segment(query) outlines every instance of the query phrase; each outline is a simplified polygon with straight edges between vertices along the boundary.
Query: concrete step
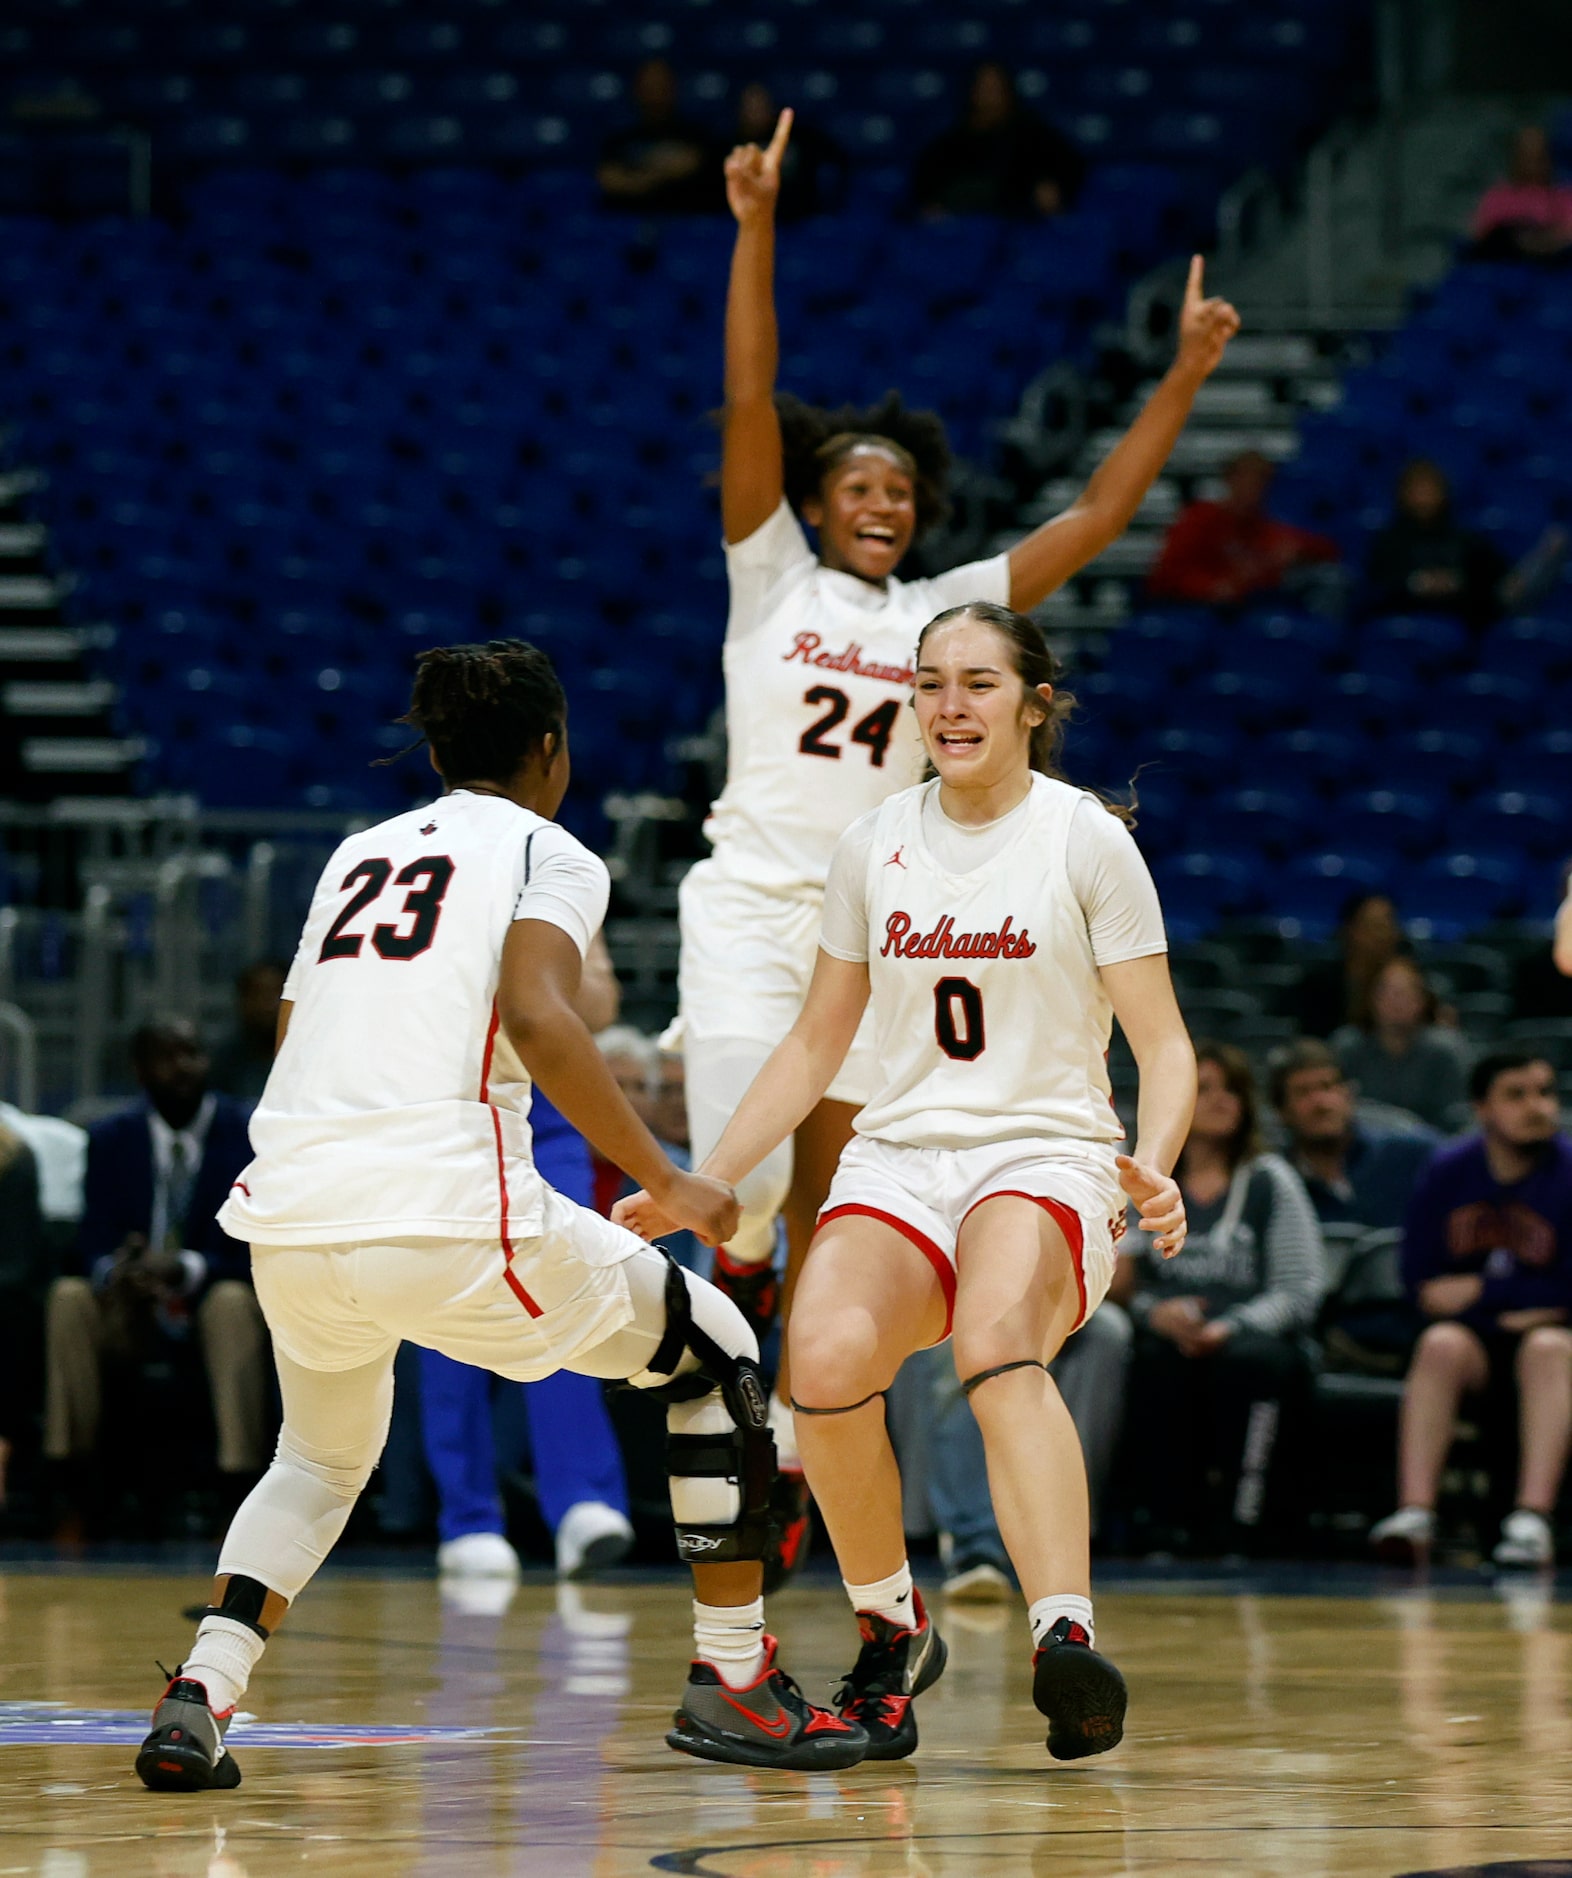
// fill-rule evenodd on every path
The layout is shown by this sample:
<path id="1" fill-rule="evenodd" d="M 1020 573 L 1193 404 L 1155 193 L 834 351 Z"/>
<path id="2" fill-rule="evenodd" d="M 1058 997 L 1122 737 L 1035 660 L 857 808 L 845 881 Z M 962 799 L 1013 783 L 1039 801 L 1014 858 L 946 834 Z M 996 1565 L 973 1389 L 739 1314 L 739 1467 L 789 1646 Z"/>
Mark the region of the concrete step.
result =
<path id="1" fill-rule="evenodd" d="M 140 738 L 33 737 L 22 740 L 21 752 L 23 769 L 36 775 L 120 775 L 145 755 L 146 743 Z"/>
<path id="2" fill-rule="evenodd" d="M 84 636 L 75 629 L 64 627 L 0 628 L 0 665 L 67 662 L 79 657 L 84 648 Z"/>
<path id="3" fill-rule="evenodd" d="M 51 577 L 36 575 L 0 575 L 0 612 L 41 612 L 50 610 L 58 605 L 63 593 L 62 585 Z"/>
<path id="4" fill-rule="evenodd" d="M 0 705 L 13 717 L 22 718 L 87 716 L 110 709 L 119 693 L 113 683 L 101 680 L 77 681 L 15 681 L 0 687 Z"/>
<path id="5" fill-rule="evenodd" d="M 0 523 L 0 561 L 26 559 L 42 553 L 47 544 L 48 534 L 43 524 L 35 522 Z"/>

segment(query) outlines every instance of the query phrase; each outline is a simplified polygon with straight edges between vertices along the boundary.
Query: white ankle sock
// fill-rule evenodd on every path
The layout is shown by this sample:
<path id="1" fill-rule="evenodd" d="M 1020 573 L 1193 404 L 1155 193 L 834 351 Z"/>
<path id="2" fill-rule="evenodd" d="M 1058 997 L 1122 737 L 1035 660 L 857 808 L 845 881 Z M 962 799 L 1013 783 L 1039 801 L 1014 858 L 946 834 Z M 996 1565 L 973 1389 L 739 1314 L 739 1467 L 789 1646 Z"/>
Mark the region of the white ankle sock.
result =
<path id="1" fill-rule="evenodd" d="M 181 1674 L 202 1683 L 207 1691 L 210 1709 L 220 1715 L 233 1707 L 246 1690 L 250 1675 L 265 1648 L 265 1640 L 244 1624 L 221 1616 L 208 1616 L 201 1621 L 195 1642 L 182 1667 Z"/>
<path id="2" fill-rule="evenodd" d="M 737 1607 L 715 1607 L 693 1600 L 695 1646 L 697 1656 L 716 1670 L 728 1686 L 740 1689 L 754 1682 L 764 1664 L 764 1604 L 762 1596 L 748 1605 Z"/>
<path id="3" fill-rule="evenodd" d="M 1041 1647 L 1053 1626 L 1062 1618 L 1069 1618 L 1084 1629 L 1091 1644 L 1095 1649 L 1095 1634 L 1092 1605 L 1090 1599 L 1071 1594 L 1060 1594 L 1039 1599 L 1030 1605 L 1028 1615 L 1034 1647 Z"/>
<path id="4" fill-rule="evenodd" d="M 870 1584 L 855 1584 L 842 1580 L 855 1612 L 877 1614 L 902 1628 L 915 1630 L 917 1626 L 913 1582 L 908 1562 L 904 1561 L 899 1569 L 884 1579 Z"/>
<path id="5" fill-rule="evenodd" d="M 801 1461 L 797 1443 L 794 1415 L 789 1405 L 778 1394 L 772 1393 L 770 1400 L 768 1425 L 775 1439 L 778 1464 L 780 1468 L 791 1471 L 801 1471 Z"/>

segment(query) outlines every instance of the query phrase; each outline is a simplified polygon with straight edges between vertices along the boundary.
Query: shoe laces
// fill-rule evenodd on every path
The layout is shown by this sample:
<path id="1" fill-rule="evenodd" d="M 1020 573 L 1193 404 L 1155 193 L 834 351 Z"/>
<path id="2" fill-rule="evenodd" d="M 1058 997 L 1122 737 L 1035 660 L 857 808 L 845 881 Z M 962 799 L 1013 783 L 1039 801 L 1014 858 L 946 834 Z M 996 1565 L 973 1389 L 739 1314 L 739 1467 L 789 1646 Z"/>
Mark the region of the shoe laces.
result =
<path id="1" fill-rule="evenodd" d="M 895 1639 L 866 1638 L 852 1670 L 845 1675 L 833 1700 L 836 1707 L 841 1710 L 867 1699 L 903 1694 L 904 1668 L 902 1644 L 913 1633 L 901 1632 Z"/>

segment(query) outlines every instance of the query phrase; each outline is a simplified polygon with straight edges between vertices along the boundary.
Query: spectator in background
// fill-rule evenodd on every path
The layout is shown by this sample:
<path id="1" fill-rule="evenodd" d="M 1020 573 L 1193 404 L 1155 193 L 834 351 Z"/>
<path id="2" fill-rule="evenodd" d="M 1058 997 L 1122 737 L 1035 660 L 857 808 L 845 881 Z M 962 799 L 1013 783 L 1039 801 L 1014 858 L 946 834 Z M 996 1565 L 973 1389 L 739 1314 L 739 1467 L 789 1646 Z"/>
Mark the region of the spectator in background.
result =
<path id="1" fill-rule="evenodd" d="M 651 1087 L 659 1052 L 655 1041 L 632 1025 L 614 1024 L 598 1032 L 595 1041 L 613 1076 L 641 1121 L 656 1133 Z M 595 1156 L 595 1208 L 608 1218 L 615 1201 L 629 1189 L 626 1175 L 614 1165 Z"/>
<path id="2" fill-rule="evenodd" d="M 1416 1180 L 1428 1163 L 1441 1137 L 1428 1127 L 1392 1132 L 1361 1123 L 1355 1113 L 1355 1091 L 1333 1050 L 1319 1039 L 1301 1039 L 1274 1053 L 1269 1067 L 1271 1097 L 1288 1137 L 1287 1159 L 1300 1176 L 1322 1226 L 1351 1226 L 1377 1230 L 1394 1229 L 1402 1225 Z"/>
<path id="3" fill-rule="evenodd" d="M 846 153 L 836 141 L 795 112 L 791 137 L 782 159 L 780 191 L 776 203 L 777 222 L 796 221 L 839 205 L 846 195 L 849 171 Z M 775 130 L 780 108 L 766 85 L 756 80 L 741 88 L 731 140 L 734 145 L 768 145 Z"/>
<path id="4" fill-rule="evenodd" d="M 236 1028 L 214 1055 L 210 1080 L 212 1088 L 252 1106 L 260 1098 L 272 1065 L 276 1047 L 279 1012 L 288 968 L 276 960 L 262 960 L 245 967 L 234 980 Z"/>
<path id="5" fill-rule="evenodd" d="M 1253 1077 L 1246 1056 L 1230 1044 L 1198 1043 L 1198 1094 L 1192 1127 L 1176 1172 L 1185 1201 L 1190 1231 L 1182 1257 L 1166 1261 L 1125 1235 L 1111 1293 L 1136 1321 L 1128 1416 L 1134 1494 L 1158 1547 L 1182 1546 L 1197 1537 L 1226 1551 L 1252 1550 L 1288 1525 L 1288 1502 L 1278 1483 L 1287 1469 L 1273 1458 L 1299 1434 L 1311 1376 L 1302 1337 L 1313 1323 L 1325 1286 L 1321 1232 L 1300 1178 L 1281 1157 L 1260 1151 Z"/>
<path id="6" fill-rule="evenodd" d="M 656 57 L 639 66 L 631 89 L 637 112 L 637 123 L 605 139 L 596 175 L 605 205 L 647 213 L 717 213 L 725 206 L 720 150 L 706 131 L 679 115 L 677 77 L 668 60 Z"/>
<path id="7" fill-rule="evenodd" d="M 1394 516 L 1372 543 L 1367 572 L 1371 609 L 1388 612 L 1420 610 L 1452 614 L 1478 628 L 1498 616 L 1508 569 L 1505 559 L 1487 539 L 1462 527 L 1453 514 L 1449 484 L 1441 468 L 1427 458 L 1414 458 L 1402 470 L 1396 487 Z"/>
<path id="8" fill-rule="evenodd" d="M 1472 224 L 1474 258 L 1555 263 L 1565 259 L 1572 248 L 1572 188 L 1556 180 L 1549 138 L 1540 126 L 1524 126 L 1514 136 L 1508 177 L 1491 186 L 1478 204 Z"/>
<path id="9" fill-rule="evenodd" d="M 913 172 L 912 194 L 919 211 L 929 217 L 984 213 L 1035 218 L 1052 216 L 1072 207 L 1085 177 L 1086 163 L 1076 146 L 1020 102 L 1011 75 L 996 62 L 984 62 L 972 74 L 963 115 L 919 153 Z"/>
<path id="10" fill-rule="evenodd" d="M 1354 1022 L 1339 1029 L 1329 1041 L 1345 1073 L 1352 1080 L 1362 1098 L 1402 1109 L 1438 1130 L 1451 1131 L 1466 1118 L 1468 1046 L 1457 1031 L 1438 1024 L 1438 1000 L 1416 960 L 1401 955 L 1392 958 L 1376 973 L 1356 1010 Z"/>
<path id="11" fill-rule="evenodd" d="M 1501 1566 L 1546 1567 L 1554 1561 L 1553 1520 L 1572 1431 L 1572 1145 L 1562 1134 L 1553 1067 L 1529 1051 L 1498 1051 L 1482 1057 L 1469 1078 L 1478 1132 L 1439 1151 L 1413 1197 L 1403 1247 L 1404 1280 L 1430 1326 L 1421 1334 L 1405 1386 L 1399 1440 L 1399 1510 L 1372 1528 L 1370 1540 L 1382 1557 L 1405 1563 L 1424 1559 L 1435 1539 L 1438 1488 L 1463 1395 L 1486 1396 L 1487 1417 L 1515 1387 L 1520 1435 L 1515 1506 L 1504 1521 L 1493 1558 Z"/>
<path id="12" fill-rule="evenodd" d="M 163 1019 L 142 1026 L 132 1038 L 132 1058 L 144 1099 L 101 1120 L 89 1132 L 82 1217 L 74 1268 L 52 1284 L 47 1303 L 45 1455 L 59 1463 L 84 1463 L 97 1452 L 106 1368 L 121 1374 L 199 1346 L 217 1437 L 216 1465 L 227 1497 L 236 1503 L 266 1465 L 265 1416 L 268 1347 L 265 1325 L 250 1284 L 250 1251 L 219 1228 L 215 1214 L 251 1157 L 244 1106 L 208 1088 L 209 1061 L 193 1026 L 183 1019 Z"/>
<path id="13" fill-rule="evenodd" d="M 1311 568 L 1337 563 L 1341 554 L 1334 540 L 1270 516 L 1264 505 L 1275 471 L 1268 457 L 1250 449 L 1236 457 L 1224 468 L 1225 495 L 1220 501 L 1202 500 L 1191 503 L 1174 519 L 1147 584 L 1152 598 L 1231 606 L 1282 591 Z"/>
<path id="14" fill-rule="evenodd" d="M 1394 903 L 1383 893 L 1361 891 L 1347 898 L 1339 913 L 1337 937 L 1340 955 L 1309 967 L 1299 988 L 1299 1027 L 1309 1036 L 1328 1037 L 1341 1026 L 1354 1021 L 1357 1012 L 1364 1008 L 1371 982 L 1388 961 L 1409 949 Z"/>
<path id="15" fill-rule="evenodd" d="M 13 1452 L 30 1427 L 37 1411 L 41 1377 L 37 1356 L 41 1343 L 42 1303 L 48 1280 L 48 1258 L 40 1206 L 38 1171 L 31 1151 L 20 1133 L 0 1123 L 0 1511 L 6 1505 L 8 1468 Z"/>

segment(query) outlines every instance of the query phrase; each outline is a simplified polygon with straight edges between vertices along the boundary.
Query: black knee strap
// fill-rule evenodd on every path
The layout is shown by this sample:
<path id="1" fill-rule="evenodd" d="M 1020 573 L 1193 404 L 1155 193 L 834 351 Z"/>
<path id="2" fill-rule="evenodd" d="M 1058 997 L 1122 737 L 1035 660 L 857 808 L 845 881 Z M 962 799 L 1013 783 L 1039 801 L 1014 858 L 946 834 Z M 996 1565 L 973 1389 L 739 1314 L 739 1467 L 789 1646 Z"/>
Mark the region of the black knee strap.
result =
<path id="1" fill-rule="evenodd" d="M 873 1401 L 884 1396 L 885 1391 L 876 1391 L 856 1402 L 850 1405 L 835 1407 L 810 1407 L 802 1404 L 793 1397 L 790 1403 L 794 1413 L 815 1416 L 837 1415 L 853 1412 Z"/>
<path id="2" fill-rule="evenodd" d="M 259 1621 L 270 1592 L 268 1588 L 250 1577 L 234 1574 L 229 1579 L 221 1605 L 205 1607 L 201 1615 L 220 1617 L 242 1624 L 265 1642 L 271 1634 Z"/>
<path id="3" fill-rule="evenodd" d="M 983 1383 L 999 1375 L 1023 1368 L 1034 1367 L 1047 1372 L 1047 1365 L 1036 1359 L 1020 1359 L 989 1368 L 963 1381 L 960 1386 L 964 1395 L 968 1397 Z"/>

